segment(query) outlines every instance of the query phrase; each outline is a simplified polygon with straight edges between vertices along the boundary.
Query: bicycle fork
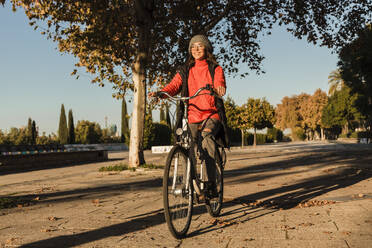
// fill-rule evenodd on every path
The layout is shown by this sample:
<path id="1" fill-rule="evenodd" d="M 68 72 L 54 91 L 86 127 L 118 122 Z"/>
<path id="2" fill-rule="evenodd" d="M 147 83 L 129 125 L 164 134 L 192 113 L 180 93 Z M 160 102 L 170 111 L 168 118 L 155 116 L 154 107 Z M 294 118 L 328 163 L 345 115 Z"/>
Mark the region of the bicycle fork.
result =
<path id="1" fill-rule="evenodd" d="M 193 183 L 194 189 L 198 195 L 201 195 L 203 190 L 204 190 L 203 175 L 204 177 L 204 168 L 201 164 L 200 171 L 200 176 L 201 177 L 197 178 L 196 168 L 194 166 L 194 170 Z"/>
<path id="2" fill-rule="evenodd" d="M 202 181 L 203 176 L 205 172 L 203 166 L 201 166 L 200 177 L 201 178 L 197 178 L 197 175 L 195 171 L 196 168 L 192 169 L 191 167 L 193 166 L 190 159 L 188 157 L 187 161 L 186 172 L 186 177 L 182 178 L 184 187 L 180 188 L 176 188 L 179 170 L 178 165 L 178 158 L 175 158 L 175 162 L 174 167 L 172 185 L 171 192 L 175 195 L 181 195 L 183 196 L 187 194 L 193 192 L 190 192 L 190 179 L 193 178 L 192 182 L 194 187 L 194 189 L 198 195 L 201 195 L 204 188 L 204 184 Z"/>
<path id="3" fill-rule="evenodd" d="M 172 185 L 172 193 L 175 195 L 179 195 L 184 196 L 184 195 L 189 193 L 190 189 L 190 184 L 191 168 L 191 164 L 190 159 L 187 159 L 186 175 L 186 179 L 185 177 L 182 178 L 183 182 L 183 183 L 181 184 L 185 186 L 180 189 L 176 189 L 176 185 L 178 176 L 178 169 L 179 171 L 178 164 L 178 158 L 175 158 L 175 162 L 174 167 Z"/>

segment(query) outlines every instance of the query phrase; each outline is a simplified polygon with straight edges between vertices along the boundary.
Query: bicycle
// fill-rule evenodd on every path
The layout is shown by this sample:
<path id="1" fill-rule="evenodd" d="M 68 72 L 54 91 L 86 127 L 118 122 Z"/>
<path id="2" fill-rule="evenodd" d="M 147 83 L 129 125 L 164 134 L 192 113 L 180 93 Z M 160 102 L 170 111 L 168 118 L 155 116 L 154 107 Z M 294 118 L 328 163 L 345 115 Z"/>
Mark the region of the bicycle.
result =
<path id="1" fill-rule="evenodd" d="M 208 188 L 206 183 L 203 179 L 205 171 L 204 160 L 201 150 L 200 130 L 199 133 L 198 144 L 192 144 L 192 140 L 187 118 L 188 100 L 201 95 L 202 90 L 208 90 L 211 95 L 216 95 L 209 85 L 199 89 L 193 96 L 187 97 L 174 97 L 165 92 L 159 92 L 159 94 L 164 94 L 172 101 L 176 102 L 180 101 L 184 101 L 184 112 L 182 124 L 182 128 L 177 128 L 176 133 L 179 139 L 170 151 L 167 157 L 163 180 L 163 202 L 166 222 L 171 233 L 175 238 L 180 239 L 185 237 L 190 226 L 194 202 L 199 203 L 203 202 L 202 196 L 204 196 L 204 200 L 207 211 L 213 217 L 219 216 L 223 202 L 223 172 L 226 161 L 226 154 L 224 148 L 215 141 L 216 145 L 216 152 L 215 156 L 216 166 L 216 175 L 214 184 L 215 188 Z M 196 151 L 197 157 L 195 154 L 195 145 L 197 145 Z"/>

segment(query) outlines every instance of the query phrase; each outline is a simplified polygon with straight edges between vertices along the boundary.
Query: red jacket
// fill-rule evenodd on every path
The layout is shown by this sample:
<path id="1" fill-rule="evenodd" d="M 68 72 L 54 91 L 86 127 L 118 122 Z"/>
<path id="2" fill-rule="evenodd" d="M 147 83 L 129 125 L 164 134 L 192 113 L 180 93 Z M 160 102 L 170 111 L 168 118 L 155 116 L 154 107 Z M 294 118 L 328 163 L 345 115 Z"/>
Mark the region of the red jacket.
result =
<path id="1" fill-rule="evenodd" d="M 189 100 L 188 117 L 189 123 L 198 123 L 208 118 L 219 119 L 213 96 L 206 94 L 208 95 L 202 95 Z M 212 79 L 208 67 L 207 60 L 196 60 L 195 64 L 189 71 L 188 84 L 188 88 L 189 96 L 194 95 L 199 88 L 204 87 L 208 84 L 212 85 Z M 182 87 L 182 80 L 181 76 L 178 72 L 170 83 L 161 90 L 167 92 L 173 96 L 179 93 Z M 216 88 L 220 86 L 226 87 L 224 74 L 222 68 L 218 65 L 215 70 L 214 81 L 214 85 L 211 87 Z M 207 93 L 207 91 L 203 91 L 200 93 Z M 195 107 L 196 105 L 200 110 Z"/>

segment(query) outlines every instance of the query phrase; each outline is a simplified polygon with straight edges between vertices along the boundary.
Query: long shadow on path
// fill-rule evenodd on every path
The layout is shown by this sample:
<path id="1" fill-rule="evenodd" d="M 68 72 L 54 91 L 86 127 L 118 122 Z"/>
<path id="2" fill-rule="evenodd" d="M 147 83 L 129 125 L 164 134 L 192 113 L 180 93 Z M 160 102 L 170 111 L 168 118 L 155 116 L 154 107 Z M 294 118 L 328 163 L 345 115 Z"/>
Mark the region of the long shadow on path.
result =
<path id="1" fill-rule="evenodd" d="M 121 223 L 112 225 L 106 227 L 100 228 L 90 231 L 80 233 L 76 234 L 66 235 L 55 237 L 49 239 L 38 241 L 20 246 L 23 247 L 71 247 L 80 245 L 99 240 L 110 237 L 117 236 L 121 236 L 133 232 L 144 229 L 146 225 L 155 226 L 164 223 L 164 216 L 162 212 L 157 213 L 149 216 L 145 216 Z"/>
<path id="2" fill-rule="evenodd" d="M 338 156 L 348 159 L 348 167 L 344 167 L 329 174 L 308 178 L 299 182 L 284 186 L 266 190 L 251 194 L 240 196 L 224 203 L 226 208 L 238 207 L 223 214 L 227 221 L 232 221 L 243 222 L 251 220 L 252 211 L 260 211 L 259 208 L 268 209 L 268 213 L 276 211 L 280 208 L 287 209 L 295 207 L 300 203 L 338 189 L 348 187 L 361 181 L 372 177 L 371 170 L 364 170 L 366 164 L 372 160 L 372 156 L 371 152 L 364 156 L 363 163 L 361 163 L 360 154 L 354 155 L 347 154 L 344 152 Z M 121 236 L 133 232 L 145 229 L 150 226 L 156 226 L 165 222 L 162 210 L 157 210 L 133 217 L 134 219 L 121 223 L 112 225 L 94 230 L 76 234 L 66 235 L 51 238 L 23 245 L 22 247 L 53 247 L 60 246 L 67 247 L 76 246 L 114 236 Z M 216 225 L 210 225 L 190 233 L 190 236 L 195 236 L 216 230 Z M 204 207 L 200 206 L 195 209 L 195 214 L 203 214 L 206 212 Z M 319 156 L 319 160 L 312 163 L 319 163 L 324 159 L 324 165 L 328 164 L 329 160 L 326 156 L 323 158 Z M 304 160 L 302 166 L 310 165 L 310 161 Z M 252 206 L 248 203 L 262 201 L 258 205 Z M 249 174 L 249 168 L 240 172 Z M 143 182 L 137 186 L 146 188 Z M 298 160 L 291 165 L 299 166 Z M 108 190 L 110 194 L 110 188 L 103 188 L 102 191 Z M 159 181 L 154 180 L 155 185 L 158 185 Z M 232 178 L 234 174 L 227 177 Z M 229 226 L 225 226 L 220 228 L 226 228 Z M 358 168 L 360 164 L 362 169 Z M 265 215 L 264 213 L 258 217 Z M 289 159 L 288 163 L 292 162 Z"/>
<path id="3" fill-rule="evenodd" d="M 372 150 L 369 152 L 364 151 L 356 152 L 354 151 L 351 156 L 348 152 L 319 152 L 316 154 L 309 154 L 298 157 L 294 157 L 279 161 L 244 166 L 236 169 L 227 170 L 224 176 L 226 185 L 246 183 L 277 177 L 299 173 L 302 174 L 312 170 L 321 168 L 332 164 L 336 165 L 338 162 L 346 160 L 348 165 L 353 166 L 359 166 L 361 158 L 372 161 Z M 92 187 L 46 193 L 20 195 L 16 196 L 5 196 L 8 198 L 19 198 L 32 199 L 37 196 L 41 198 L 39 203 L 53 203 L 73 201 L 83 199 L 107 198 L 130 191 L 136 191 L 153 189 L 161 187 L 162 183 L 162 179 L 158 178 L 135 180 L 132 177 L 129 182 L 110 183 L 103 185 Z M 303 171 L 287 170 L 293 168 L 301 168 Z M 275 171 L 277 173 L 270 173 Z"/>
<path id="4" fill-rule="evenodd" d="M 298 206 L 299 203 L 305 202 L 332 191 L 348 187 L 355 184 L 372 177 L 372 173 L 369 171 L 364 171 L 353 167 L 341 169 L 329 175 L 319 176 L 313 177 L 290 185 L 262 191 L 255 193 L 237 197 L 224 202 L 224 207 L 227 208 L 236 207 L 227 212 L 223 213 L 222 217 L 225 217 L 224 222 L 227 225 L 219 228 L 214 225 L 210 225 L 201 229 L 197 230 L 190 234 L 192 236 L 196 236 L 222 228 L 225 228 L 236 223 L 243 223 L 275 212 L 281 209 L 290 209 Z"/>

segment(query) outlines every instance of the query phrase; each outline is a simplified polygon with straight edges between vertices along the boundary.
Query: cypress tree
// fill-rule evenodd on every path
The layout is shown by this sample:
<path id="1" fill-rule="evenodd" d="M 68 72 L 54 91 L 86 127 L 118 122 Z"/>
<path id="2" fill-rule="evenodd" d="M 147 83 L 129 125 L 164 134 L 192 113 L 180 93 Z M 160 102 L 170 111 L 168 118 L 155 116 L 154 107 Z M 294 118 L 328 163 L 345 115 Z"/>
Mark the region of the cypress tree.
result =
<path id="1" fill-rule="evenodd" d="M 71 109 L 69 110 L 68 119 L 68 143 L 70 144 L 74 144 L 75 142 L 75 130 L 74 126 L 73 113 Z"/>
<path id="2" fill-rule="evenodd" d="M 58 133 L 58 137 L 60 144 L 67 144 L 68 138 L 68 131 L 66 117 L 64 105 L 62 103 L 61 108 L 59 124 Z"/>
<path id="3" fill-rule="evenodd" d="M 32 119 L 30 118 L 28 118 L 28 123 L 26 131 L 26 143 L 30 145 L 32 144 Z"/>
<path id="4" fill-rule="evenodd" d="M 170 129 L 171 128 L 172 130 L 171 120 L 169 110 L 169 106 L 167 103 L 166 108 L 166 115 L 165 113 L 166 117 L 166 122 Z"/>
<path id="5" fill-rule="evenodd" d="M 155 139 L 154 124 L 152 118 L 152 107 L 148 105 L 147 104 L 146 111 L 144 127 L 143 146 L 144 149 L 150 149 L 153 144 Z"/>
<path id="6" fill-rule="evenodd" d="M 124 142 L 129 143 L 129 124 L 127 110 L 126 100 L 125 99 L 123 95 L 122 105 L 122 109 L 121 124 L 121 142 L 124 143 Z"/>
<path id="7" fill-rule="evenodd" d="M 37 132 L 36 127 L 36 123 L 33 119 L 31 129 L 31 144 L 34 145 L 36 144 L 36 140 L 38 135 Z"/>

